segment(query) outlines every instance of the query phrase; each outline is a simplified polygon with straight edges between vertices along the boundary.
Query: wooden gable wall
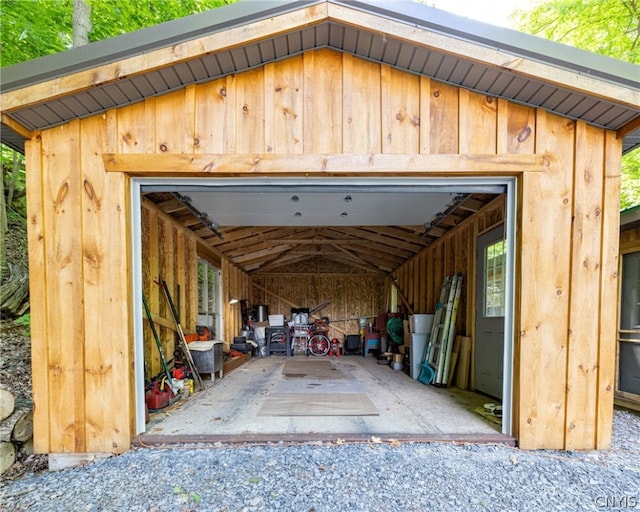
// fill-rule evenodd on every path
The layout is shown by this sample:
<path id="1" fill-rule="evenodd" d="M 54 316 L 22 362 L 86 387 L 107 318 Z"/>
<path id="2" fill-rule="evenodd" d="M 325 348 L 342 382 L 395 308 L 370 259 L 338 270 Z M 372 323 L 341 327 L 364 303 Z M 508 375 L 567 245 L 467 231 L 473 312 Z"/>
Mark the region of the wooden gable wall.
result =
<path id="1" fill-rule="evenodd" d="M 37 452 L 118 452 L 128 449 L 135 432 L 132 337 L 132 312 L 140 298 L 132 297 L 129 265 L 131 249 L 129 190 L 130 176 L 255 176 L 260 174 L 381 176 L 380 161 L 397 165 L 399 175 L 442 176 L 518 176 L 516 328 L 513 425 L 522 448 L 607 448 L 610 442 L 614 376 L 616 281 L 618 249 L 618 199 L 621 141 L 612 133 L 492 97 L 484 96 L 328 50 L 320 50 L 221 79 L 44 131 L 27 143 L 28 192 L 35 417 L 35 446 Z M 228 270 L 229 285 L 249 289 L 245 278 Z M 348 164 L 327 174 L 326 164 L 336 161 Z M 408 282 L 416 280 L 413 271 L 401 270 Z M 465 251 L 467 233 L 454 246 Z M 433 258 L 441 257 L 441 249 L 432 248 Z M 421 258 L 407 268 L 423 267 Z M 268 163 L 276 162 L 282 167 L 270 170 Z M 441 287 L 434 274 L 433 287 Z"/>

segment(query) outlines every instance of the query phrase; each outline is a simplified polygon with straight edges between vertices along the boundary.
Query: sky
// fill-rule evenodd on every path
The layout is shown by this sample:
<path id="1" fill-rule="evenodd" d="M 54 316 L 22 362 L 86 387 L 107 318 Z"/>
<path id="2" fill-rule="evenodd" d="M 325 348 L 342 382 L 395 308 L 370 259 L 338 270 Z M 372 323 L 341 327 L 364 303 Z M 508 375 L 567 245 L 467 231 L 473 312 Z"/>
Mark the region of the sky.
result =
<path id="1" fill-rule="evenodd" d="M 541 0 L 423 0 L 423 3 L 462 16 L 499 26 L 510 28 L 514 28 L 510 23 L 508 18 L 511 13 L 518 9 L 529 10 Z"/>

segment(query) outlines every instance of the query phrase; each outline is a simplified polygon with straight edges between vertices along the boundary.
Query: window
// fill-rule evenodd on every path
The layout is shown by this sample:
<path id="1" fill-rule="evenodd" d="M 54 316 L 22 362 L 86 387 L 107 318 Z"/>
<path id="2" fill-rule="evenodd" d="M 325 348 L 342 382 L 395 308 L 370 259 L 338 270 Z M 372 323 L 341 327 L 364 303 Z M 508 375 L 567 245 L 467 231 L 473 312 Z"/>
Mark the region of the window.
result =
<path id="1" fill-rule="evenodd" d="M 505 314 L 505 276 L 506 254 L 506 242 L 502 240 L 486 247 L 484 256 L 485 260 L 485 277 L 484 281 L 485 285 L 484 294 L 485 299 L 484 312 L 484 317 L 503 317 Z"/>
<path id="2" fill-rule="evenodd" d="M 207 326 L 211 331 L 213 339 L 217 339 L 221 326 L 220 324 L 221 320 L 220 285 L 221 281 L 220 276 L 220 270 L 204 260 L 198 259 L 198 325 Z"/>
<path id="3" fill-rule="evenodd" d="M 622 270 L 622 292 L 621 307 L 620 330 L 636 330 L 640 329 L 640 251 L 623 255 Z"/>

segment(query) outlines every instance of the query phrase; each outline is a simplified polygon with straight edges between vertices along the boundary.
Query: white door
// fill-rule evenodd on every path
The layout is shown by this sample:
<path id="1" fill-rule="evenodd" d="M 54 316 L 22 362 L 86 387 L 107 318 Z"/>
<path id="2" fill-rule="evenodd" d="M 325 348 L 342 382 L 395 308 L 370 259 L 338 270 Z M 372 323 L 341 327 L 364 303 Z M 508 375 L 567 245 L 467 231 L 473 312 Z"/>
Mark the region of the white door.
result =
<path id="1" fill-rule="evenodd" d="M 504 339 L 505 311 L 506 243 L 504 236 L 504 226 L 501 226 L 479 236 L 477 242 L 476 288 L 475 357 L 475 389 L 488 395 L 501 399 L 503 394 Z"/>

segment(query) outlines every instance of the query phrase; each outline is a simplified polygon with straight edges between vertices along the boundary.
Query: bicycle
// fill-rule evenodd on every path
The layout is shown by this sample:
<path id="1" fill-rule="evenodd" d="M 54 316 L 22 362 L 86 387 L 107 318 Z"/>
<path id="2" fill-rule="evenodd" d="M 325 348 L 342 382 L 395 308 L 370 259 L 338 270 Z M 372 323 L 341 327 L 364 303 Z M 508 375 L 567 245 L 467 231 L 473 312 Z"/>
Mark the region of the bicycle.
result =
<path id="1" fill-rule="evenodd" d="M 318 320 L 311 324 L 294 325 L 291 340 L 291 354 L 293 355 L 296 348 L 303 351 L 306 355 L 323 356 L 329 352 L 330 346 L 330 340 L 327 336 L 328 329 L 325 320 Z"/>

